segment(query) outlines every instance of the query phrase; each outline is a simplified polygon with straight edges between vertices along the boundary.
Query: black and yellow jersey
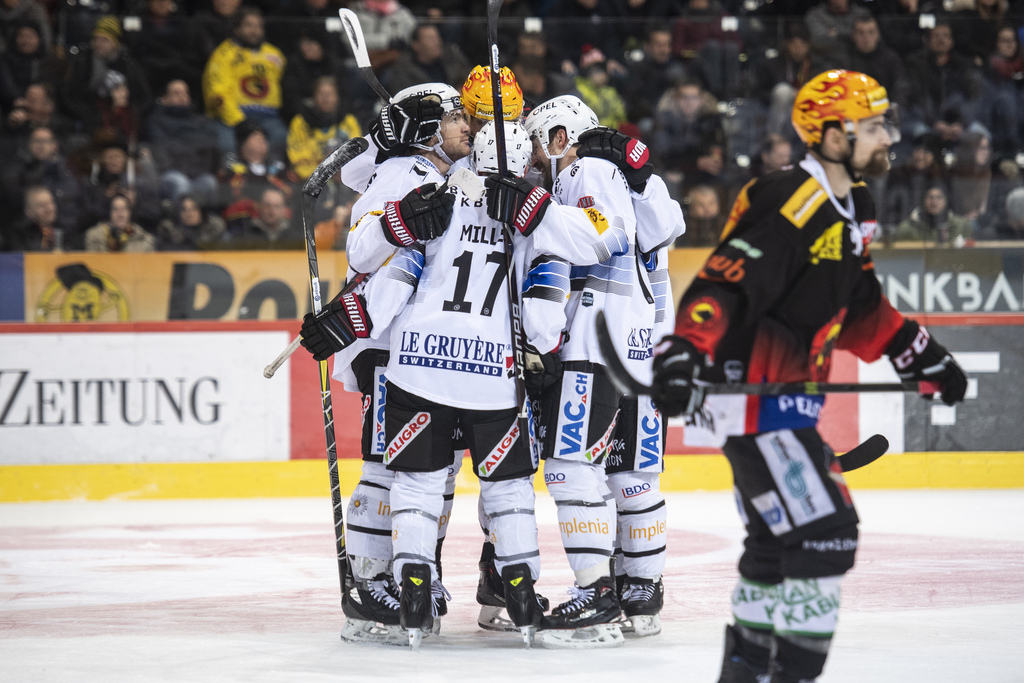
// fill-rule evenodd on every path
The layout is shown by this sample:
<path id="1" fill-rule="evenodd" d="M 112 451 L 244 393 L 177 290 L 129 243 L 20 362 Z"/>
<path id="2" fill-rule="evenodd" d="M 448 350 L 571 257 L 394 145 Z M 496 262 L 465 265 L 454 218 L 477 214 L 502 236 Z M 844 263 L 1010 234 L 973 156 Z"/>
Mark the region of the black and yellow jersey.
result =
<path id="1" fill-rule="evenodd" d="M 753 180 L 738 195 L 719 243 L 681 300 L 675 330 L 713 358 L 713 366 L 702 372 L 702 377 L 718 383 L 824 381 L 828 378 L 832 350 L 843 347 L 867 362 L 878 359 L 904 320 L 885 297 L 876 278 L 868 244 L 876 226 L 874 203 L 864 183 L 855 184 L 848 197 L 834 198 L 821 165 L 810 156 L 798 166 Z M 744 433 L 814 426 L 824 398 L 818 396 L 779 401 L 779 397 L 748 398 Z"/>

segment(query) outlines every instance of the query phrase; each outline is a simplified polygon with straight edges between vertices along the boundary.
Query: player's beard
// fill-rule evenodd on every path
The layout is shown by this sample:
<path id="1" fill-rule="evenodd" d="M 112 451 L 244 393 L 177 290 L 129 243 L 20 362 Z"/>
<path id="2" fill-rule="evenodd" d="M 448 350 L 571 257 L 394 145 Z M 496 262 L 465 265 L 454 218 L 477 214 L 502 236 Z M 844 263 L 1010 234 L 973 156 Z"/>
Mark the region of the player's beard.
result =
<path id="1" fill-rule="evenodd" d="M 862 170 L 862 175 L 872 178 L 880 177 L 887 173 L 890 169 L 889 151 L 886 147 L 885 149 L 876 150 L 871 156 L 868 162 Z"/>

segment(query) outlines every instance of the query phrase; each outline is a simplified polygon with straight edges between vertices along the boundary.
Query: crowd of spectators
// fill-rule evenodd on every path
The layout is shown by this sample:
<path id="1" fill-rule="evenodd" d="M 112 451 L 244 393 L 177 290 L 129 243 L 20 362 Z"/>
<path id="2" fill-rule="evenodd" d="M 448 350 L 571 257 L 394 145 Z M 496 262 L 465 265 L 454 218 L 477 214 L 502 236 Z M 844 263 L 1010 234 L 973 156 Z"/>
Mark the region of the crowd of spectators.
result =
<path id="1" fill-rule="evenodd" d="M 423 81 L 443 81 L 460 88 L 471 66 L 488 61 L 482 0 L 158 0 L 0 0 L 0 204 L 0 250 L 59 250 L 120 251 L 302 248 L 297 191 L 322 158 L 344 140 L 364 133 L 379 104 L 354 64 L 337 20 L 337 8 L 348 5 L 360 18 L 374 69 L 391 93 Z M 736 193 L 750 179 L 800 160 L 804 151 L 789 122 L 794 95 L 807 79 L 828 68 L 852 68 L 878 77 L 900 109 L 902 140 L 892 147 L 893 171 L 874 184 L 884 238 L 964 247 L 980 240 L 1024 238 L 1024 53 L 1021 46 L 1024 0 L 598 0 L 504 0 L 499 36 L 502 61 L 511 65 L 530 103 L 569 93 L 583 97 L 602 121 L 647 142 L 658 169 L 687 213 L 689 228 L 678 246 L 714 245 Z M 355 196 L 334 180 L 323 194 L 315 218 L 318 245 L 342 249 Z"/>

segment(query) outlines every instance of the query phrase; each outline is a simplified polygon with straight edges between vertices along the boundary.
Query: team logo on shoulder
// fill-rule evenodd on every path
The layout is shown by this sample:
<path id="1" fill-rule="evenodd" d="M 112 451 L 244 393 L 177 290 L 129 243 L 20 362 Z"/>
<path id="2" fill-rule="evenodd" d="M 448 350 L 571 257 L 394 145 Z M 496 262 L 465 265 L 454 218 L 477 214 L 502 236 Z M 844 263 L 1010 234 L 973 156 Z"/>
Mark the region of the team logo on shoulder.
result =
<path id="1" fill-rule="evenodd" d="M 586 209 L 594 206 L 596 202 L 592 196 L 587 195 L 580 198 L 577 202 L 577 207 L 579 208 Z"/>
<path id="2" fill-rule="evenodd" d="M 481 477 L 488 477 L 494 470 L 505 458 L 511 450 L 520 434 L 518 420 L 514 420 L 510 428 L 496 446 L 478 467 L 478 475 Z"/>
<path id="3" fill-rule="evenodd" d="M 426 412 L 419 412 L 407 423 L 391 442 L 388 446 L 387 452 L 384 456 L 383 463 L 387 465 L 404 450 L 419 433 L 430 424 L 431 420 L 430 414 Z"/>
<path id="4" fill-rule="evenodd" d="M 609 228 L 609 223 L 607 219 L 600 211 L 592 207 L 584 209 L 599 235 L 602 234 Z"/>
<path id="5" fill-rule="evenodd" d="M 710 297 L 702 297 L 689 305 L 685 313 L 686 316 L 702 330 L 708 330 L 713 328 L 718 325 L 722 317 L 722 310 L 720 304 L 714 299 Z"/>

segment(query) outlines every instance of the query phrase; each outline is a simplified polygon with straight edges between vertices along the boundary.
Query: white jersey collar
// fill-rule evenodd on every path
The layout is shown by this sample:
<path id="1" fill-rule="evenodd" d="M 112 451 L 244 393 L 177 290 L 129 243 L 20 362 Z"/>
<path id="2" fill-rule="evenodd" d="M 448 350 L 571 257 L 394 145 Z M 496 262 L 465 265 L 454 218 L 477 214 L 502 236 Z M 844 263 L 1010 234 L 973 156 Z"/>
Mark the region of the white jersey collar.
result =
<path id="1" fill-rule="evenodd" d="M 846 202 L 846 206 L 843 206 L 835 196 L 831 187 L 824 169 L 820 162 L 811 155 L 809 153 L 804 160 L 798 164 L 813 177 L 826 192 L 833 205 L 839 213 L 851 223 L 855 223 L 852 192 L 847 195 Z"/>

